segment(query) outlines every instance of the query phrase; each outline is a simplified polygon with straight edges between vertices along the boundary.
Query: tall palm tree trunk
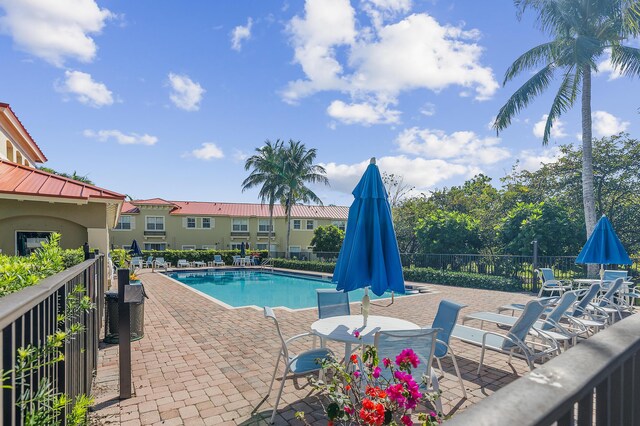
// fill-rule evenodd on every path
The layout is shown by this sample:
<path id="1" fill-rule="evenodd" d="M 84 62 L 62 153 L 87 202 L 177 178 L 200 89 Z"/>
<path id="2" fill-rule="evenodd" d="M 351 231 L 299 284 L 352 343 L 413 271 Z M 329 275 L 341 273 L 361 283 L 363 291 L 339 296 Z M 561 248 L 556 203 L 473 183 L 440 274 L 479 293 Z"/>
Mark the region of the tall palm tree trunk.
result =
<path id="1" fill-rule="evenodd" d="M 588 64 L 583 66 L 582 97 L 582 154 L 583 152 L 582 171 L 583 203 L 587 238 L 591 235 L 597 221 L 595 204 L 593 162 L 592 143 L 591 91 L 591 70 Z M 588 265 L 588 275 L 594 276 L 598 269 L 597 265 Z"/>
<path id="2" fill-rule="evenodd" d="M 285 249 L 286 251 L 285 258 L 289 259 L 290 257 L 290 252 L 289 247 L 290 239 L 291 227 L 290 223 L 291 217 L 291 193 L 289 193 L 287 197 L 286 205 L 287 215 L 287 230 L 286 245 Z"/>

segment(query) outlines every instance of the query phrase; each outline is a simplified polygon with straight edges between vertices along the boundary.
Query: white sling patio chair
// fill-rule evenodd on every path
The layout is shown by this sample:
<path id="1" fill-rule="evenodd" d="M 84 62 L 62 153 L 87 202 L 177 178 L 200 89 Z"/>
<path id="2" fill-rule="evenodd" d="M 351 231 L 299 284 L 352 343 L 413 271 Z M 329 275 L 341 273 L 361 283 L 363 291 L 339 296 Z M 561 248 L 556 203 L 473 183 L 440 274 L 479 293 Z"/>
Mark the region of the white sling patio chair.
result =
<path id="1" fill-rule="evenodd" d="M 566 282 L 556 279 L 553 270 L 550 268 L 538 268 L 536 271 L 541 279 L 541 285 L 540 290 L 538 296 L 541 297 L 545 291 L 550 293 L 551 296 L 556 291 L 560 296 L 566 291 L 568 291 L 572 289 L 571 283 L 567 284 Z"/>
<path id="2" fill-rule="evenodd" d="M 596 300 L 592 305 L 587 307 L 588 310 L 595 311 L 593 310 L 603 311 L 610 316 L 612 323 L 616 321 L 616 317 L 622 320 L 622 310 L 627 309 L 623 301 L 617 294 L 620 290 L 624 282 L 623 278 L 617 278 L 610 286 L 605 294 Z"/>
<path id="3" fill-rule="evenodd" d="M 185 259 L 179 259 L 177 262 L 176 266 L 180 268 L 185 267 L 190 267 L 190 263 Z"/>
<path id="4" fill-rule="evenodd" d="M 313 333 L 305 333 L 294 336 L 285 340 L 282 334 L 275 314 L 270 307 L 264 307 L 264 316 L 273 320 L 281 345 L 270 386 L 265 399 L 270 395 L 276 376 L 281 358 L 284 362 L 284 370 L 281 383 L 269 423 L 273 423 L 276 415 L 279 402 L 281 398 L 287 376 L 291 374 L 293 378 L 319 372 L 321 368 L 320 360 L 333 356 L 333 352 L 326 348 L 313 349 L 296 354 L 290 352 L 288 345 L 292 342 L 298 339 L 309 336 L 313 336 Z"/>
<path id="5" fill-rule="evenodd" d="M 350 315 L 350 308 L 348 292 L 339 291 L 334 289 L 317 289 L 318 319 L 328 318 L 337 316 Z M 316 336 L 314 336 L 313 347 L 316 347 Z M 324 342 L 322 338 L 320 338 L 321 346 L 324 346 Z"/>
<path id="6" fill-rule="evenodd" d="M 213 266 L 225 266 L 226 264 L 222 259 L 221 255 L 214 255 Z"/>
<path id="7" fill-rule="evenodd" d="M 465 399 L 467 398 L 467 393 L 461 375 L 453 349 L 449 345 L 451 334 L 456 324 L 460 310 L 466 306 L 449 300 L 441 300 L 434 320 L 430 328 L 439 329 L 434 356 L 437 362 L 439 370 L 444 374 L 442 366 L 441 359 L 450 354 L 457 377 Z"/>
<path id="8" fill-rule="evenodd" d="M 153 267 L 156 268 L 165 268 L 165 270 L 168 266 L 168 264 L 163 257 L 159 257 L 153 260 Z"/>
<path id="9" fill-rule="evenodd" d="M 425 329 L 416 330 L 408 330 L 380 331 L 375 334 L 374 344 L 377 350 L 377 354 L 379 359 L 389 358 L 393 360 L 403 350 L 407 348 L 411 348 L 419 358 L 420 362 L 417 368 L 412 368 L 412 375 L 417 382 L 420 383 L 423 392 L 427 391 L 438 392 L 439 388 L 438 378 L 432 366 L 432 361 L 436 348 L 438 329 Z M 442 414 L 442 404 L 439 397 L 435 402 L 437 410 Z M 383 378 L 391 372 L 387 369 L 382 369 Z"/>
<path id="10" fill-rule="evenodd" d="M 484 330 L 463 325 L 456 325 L 451 336 L 457 338 L 464 342 L 481 347 L 480 359 L 477 374 L 480 375 L 483 365 L 486 350 L 491 350 L 509 355 L 509 364 L 514 356 L 525 360 L 532 371 L 534 367 L 534 362 L 539 359 L 551 357 L 558 353 L 558 346 L 556 341 L 546 336 L 544 332 L 537 330 L 533 333 L 544 343 L 533 343 L 526 340 L 534 324 L 542 313 L 545 307 L 541 302 L 534 300 L 527 303 L 522 314 L 508 331 L 504 334 Z"/>

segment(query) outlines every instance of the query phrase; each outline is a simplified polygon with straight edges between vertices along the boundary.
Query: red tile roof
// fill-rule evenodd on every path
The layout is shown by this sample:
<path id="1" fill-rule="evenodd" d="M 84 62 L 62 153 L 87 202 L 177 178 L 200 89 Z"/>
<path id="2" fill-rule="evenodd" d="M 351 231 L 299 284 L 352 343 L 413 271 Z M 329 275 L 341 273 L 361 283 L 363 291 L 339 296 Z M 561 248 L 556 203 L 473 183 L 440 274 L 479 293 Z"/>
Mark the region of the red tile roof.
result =
<path id="1" fill-rule="evenodd" d="M 8 103 L 4 103 L 0 102 L 0 111 L 3 109 L 7 109 L 16 121 L 21 129 L 25 134 L 27 138 L 27 142 L 31 144 L 31 147 L 36 155 L 36 161 L 43 163 L 47 161 L 46 157 L 30 134 L 12 109 Z"/>
<path id="2" fill-rule="evenodd" d="M 241 217 L 269 217 L 269 205 L 245 203 L 196 202 L 192 201 L 171 201 L 161 200 L 168 204 L 177 206 L 169 213 L 173 215 L 201 215 L 218 216 Z M 291 216 L 297 218 L 336 219 L 346 220 L 348 215 L 348 207 L 342 206 L 317 206 L 297 205 L 293 207 Z M 149 203 L 150 200 L 134 200 L 123 204 L 122 213 L 139 213 L 138 205 L 147 205 L 152 204 L 157 205 L 157 203 Z M 280 204 L 274 207 L 274 217 L 284 217 L 285 213 L 284 209 Z"/>
<path id="3" fill-rule="evenodd" d="M 74 199 L 111 199 L 115 201 L 124 200 L 125 196 L 118 193 L 39 170 L 2 160 L 0 160 L 0 193 L 48 197 L 56 197 Z"/>

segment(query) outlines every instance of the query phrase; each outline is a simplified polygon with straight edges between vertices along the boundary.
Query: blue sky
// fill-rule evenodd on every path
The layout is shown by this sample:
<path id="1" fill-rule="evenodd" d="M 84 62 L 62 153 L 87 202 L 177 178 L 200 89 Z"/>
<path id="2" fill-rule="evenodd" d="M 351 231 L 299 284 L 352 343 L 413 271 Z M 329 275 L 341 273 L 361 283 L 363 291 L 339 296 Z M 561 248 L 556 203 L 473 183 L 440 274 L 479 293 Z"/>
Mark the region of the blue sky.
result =
<path id="1" fill-rule="evenodd" d="M 378 158 L 381 170 L 400 175 L 418 191 L 459 184 L 480 171 L 498 180 L 518 161 L 529 170 L 557 157 L 556 144 L 577 142 L 580 130 L 579 107 L 557 122 L 550 146 L 541 146 L 540 122 L 550 106 L 552 90 L 526 109 L 499 138 L 488 126 L 500 107 L 524 79 L 502 86 L 503 72 L 519 54 L 547 39 L 535 28 L 532 15 L 518 22 L 512 1 L 330 0 L 282 1 L 251 0 L 182 2 L 172 1 L 0 0 L 0 55 L 4 69 L 0 81 L 0 101 L 9 103 L 48 157 L 47 167 L 86 175 L 99 185 L 138 198 L 256 202 L 255 192 L 241 192 L 244 158 L 267 139 L 296 139 L 318 149 L 318 161 L 326 166 L 332 187 L 316 188 L 324 203 L 351 204 L 351 191 L 372 155 Z M 599 137 L 624 130 L 635 134 L 638 122 L 637 81 L 615 75 L 605 57 L 593 85 L 594 134 Z"/>

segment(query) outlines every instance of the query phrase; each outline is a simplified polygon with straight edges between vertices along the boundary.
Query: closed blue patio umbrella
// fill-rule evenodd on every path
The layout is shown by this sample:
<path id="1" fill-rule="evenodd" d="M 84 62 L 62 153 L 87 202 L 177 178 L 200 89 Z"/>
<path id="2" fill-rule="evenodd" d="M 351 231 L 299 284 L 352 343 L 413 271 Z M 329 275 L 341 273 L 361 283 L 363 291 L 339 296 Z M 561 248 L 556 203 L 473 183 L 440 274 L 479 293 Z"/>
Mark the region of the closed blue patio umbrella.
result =
<path id="1" fill-rule="evenodd" d="M 368 287 L 378 296 L 388 291 L 405 293 L 402 267 L 387 194 L 378 168 L 375 163 L 375 158 L 371 158 L 371 162 L 357 186 L 352 192 L 355 198 L 349 210 L 345 238 L 339 254 L 333 276 L 333 282 L 337 283 L 337 289 L 348 292 L 360 288 L 366 289 L 363 299 L 363 315 L 366 323 L 369 306 Z"/>
<path id="2" fill-rule="evenodd" d="M 143 256 L 143 254 L 136 240 L 134 239 L 131 245 L 130 252 L 131 255 L 134 256 Z"/>
<path id="3" fill-rule="evenodd" d="M 245 257 L 246 255 L 245 242 L 242 242 L 240 248 L 240 255 L 241 257 Z"/>
<path id="4" fill-rule="evenodd" d="M 622 244 L 616 234 L 610 222 L 604 214 L 596 225 L 591 235 L 576 260 L 576 264 L 601 264 L 600 274 L 602 279 L 604 273 L 604 269 L 603 265 L 623 265 L 633 264 Z"/>

